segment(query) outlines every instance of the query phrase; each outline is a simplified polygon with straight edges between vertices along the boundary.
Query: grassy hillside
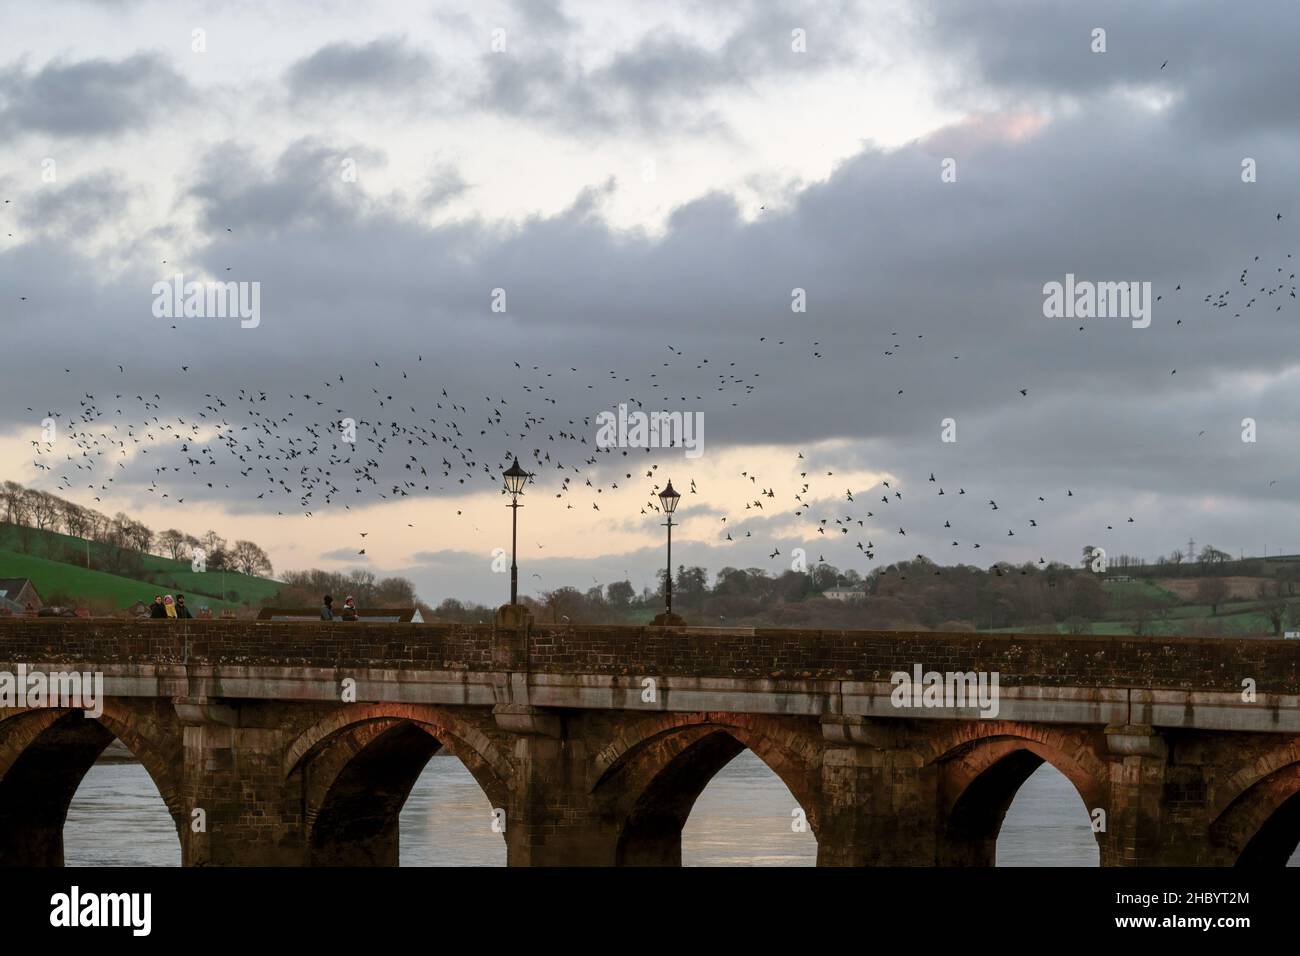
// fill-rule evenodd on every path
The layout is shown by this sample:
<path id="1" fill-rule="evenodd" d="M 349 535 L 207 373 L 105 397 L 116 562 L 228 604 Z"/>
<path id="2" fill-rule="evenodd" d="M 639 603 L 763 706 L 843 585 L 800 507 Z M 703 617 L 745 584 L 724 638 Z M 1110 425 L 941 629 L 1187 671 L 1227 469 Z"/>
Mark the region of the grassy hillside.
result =
<path id="1" fill-rule="evenodd" d="M 0 576 L 31 577 L 43 597 L 55 593 L 99 599 L 101 595 L 126 595 L 118 606 L 125 607 L 141 596 L 148 603 L 156 593 L 184 593 L 195 598 L 187 602 L 194 606 L 206 604 L 213 608 L 236 607 L 244 603 L 256 604 L 278 592 L 282 584 L 273 580 L 229 571 L 193 572 L 190 562 L 149 554 L 137 554 L 140 570 L 137 574 L 123 575 L 84 567 L 88 549 L 93 567 L 103 568 L 111 550 L 101 543 L 50 531 L 41 531 L 0 523 L 0 555 L 4 556 Z M 33 561 L 34 572 L 2 569 L 19 567 L 19 559 Z M 95 593 L 81 589 L 82 585 L 97 588 Z M 38 573 L 51 583 L 47 588 Z M 129 584 L 129 592 L 122 587 L 122 582 Z"/>
<path id="2" fill-rule="evenodd" d="M 32 556 L 0 550 L 0 577 L 19 577 L 31 579 L 44 600 L 54 604 L 53 599 L 83 600 L 122 609 L 141 599 L 148 605 L 160 590 L 157 585 Z M 181 589 L 187 596 L 187 604 L 195 609 L 204 604 L 215 610 L 240 607 L 235 603 L 199 596 L 197 591 Z"/>
<path id="3" fill-rule="evenodd" d="M 1105 590 L 1112 602 L 1119 602 L 1141 598 L 1145 598 L 1171 606 L 1177 604 L 1180 600 L 1179 595 L 1153 582 L 1144 580 L 1125 582 L 1106 582 L 1104 586 Z"/>

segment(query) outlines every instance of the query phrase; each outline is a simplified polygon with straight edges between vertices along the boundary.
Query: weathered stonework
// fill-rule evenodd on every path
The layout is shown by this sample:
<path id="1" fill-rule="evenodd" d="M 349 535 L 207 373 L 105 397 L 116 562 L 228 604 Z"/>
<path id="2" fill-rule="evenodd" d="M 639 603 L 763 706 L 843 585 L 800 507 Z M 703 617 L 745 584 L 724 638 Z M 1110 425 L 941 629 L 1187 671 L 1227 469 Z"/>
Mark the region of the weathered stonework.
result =
<path id="1" fill-rule="evenodd" d="M 1062 771 L 1100 825 L 1096 834 L 1103 866 L 1283 864 L 1300 840 L 1300 645 L 1278 641 L 661 628 L 498 626 L 29 619 L 0 622 L 0 670 L 91 670 L 105 674 L 104 714 L 93 720 L 77 709 L 0 709 L 0 864 L 60 865 L 67 805 L 90 764 L 115 736 L 144 763 L 175 820 L 184 865 L 393 865 L 398 861 L 397 816 L 426 761 L 441 748 L 462 760 L 506 822 L 504 838 L 510 865 L 675 865 L 681 862 L 681 830 L 698 795 L 723 765 L 748 747 L 786 783 L 817 838 L 820 865 L 991 866 L 1001 822 L 1020 785 L 1045 760 Z M 999 673 L 997 717 L 981 718 L 972 707 L 898 708 L 891 699 L 892 673 L 925 670 Z M 1243 699 L 1242 681 L 1255 682 L 1256 697 Z"/>

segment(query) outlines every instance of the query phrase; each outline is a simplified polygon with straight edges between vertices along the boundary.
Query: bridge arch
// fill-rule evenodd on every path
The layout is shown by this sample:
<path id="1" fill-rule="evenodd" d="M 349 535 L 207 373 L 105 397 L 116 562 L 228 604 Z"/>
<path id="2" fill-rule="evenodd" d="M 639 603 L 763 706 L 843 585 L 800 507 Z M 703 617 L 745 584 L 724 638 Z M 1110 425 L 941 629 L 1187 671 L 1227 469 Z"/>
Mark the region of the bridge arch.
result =
<path id="1" fill-rule="evenodd" d="M 510 764 L 481 729 L 433 705 L 374 704 L 343 705 L 302 732 L 285 751 L 284 774 L 287 786 L 302 795 L 304 834 L 311 866 L 398 865 L 398 825 L 401 809 L 430 757 L 445 747 L 461 760 L 495 808 L 507 806 L 512 777 Z"/>
<path id="2" fill-rule="evenodd" d="M 794 722 L 766 716 L 723 713 L 695 713 L 691 714 L 658 714 L 621 725 L 613 741 L 597 755 L 590 773 L 590 790 L 613 832 L 615 861 L 620 865 L 681 865 L 681 831 L 698 797 L 716 774 L 743 749 L 750 749 L 784 783 L 804 811 L 811 831 L 817 836 L 822 740 Z"/>
<path id="3" fill-rule="evenodd" d="M 1291 764 L 1300 762 L 1300 738 L 1293 738 L 1265 751 L 1225 779 L 1221 786 L 1216 787 L 1210 808 L 1210 820 L 1218 820 L 1233 803 L 1239 800 L 1244 793 L 1269 776 Z"/>
<path id="4" fill-rule="evenodd" d="M 121 741 L 142 764 L 166 805 L 180 843 L 185 821 L 181 782 L 183 740 L 167 709 L 157 701 L 129 702 L 110 698 L 103 701 L 103 713 L 93 718 L 76 708 L 12 709 L 0 717 L 0 864 L 26 866 L 62 866 L 64 862 L 63 828 L 72 799 L 90 768 L 115 738 Z"/>
<path id="5" fill-rule="evenodd" d="M 1243 866 L 1285 866 L 1300 841 L 1300 741 L 1291 741 L 1264 754 L 1226 780 L 1210 814 L 1210 842 L 1223 864 Z"/>
<path id="6" fill-rule="evenodd" d="M 929 742 L 926 763 L 939 767 L 940 838 L 938 848 L 938 864 L 948 866 L 993 866 L 996 859 L 996 844 L 1005 816 L 1022 785 L 1044 762 L 1051 765 L 1070 781 L 1088 813 L 1106 806 L 1108 767 L 1096 748 L 1105 745 L 1090 739 L 1086 734 L 1061 730 L 1051 726 L 1002 721 L 965 722 Z"/>

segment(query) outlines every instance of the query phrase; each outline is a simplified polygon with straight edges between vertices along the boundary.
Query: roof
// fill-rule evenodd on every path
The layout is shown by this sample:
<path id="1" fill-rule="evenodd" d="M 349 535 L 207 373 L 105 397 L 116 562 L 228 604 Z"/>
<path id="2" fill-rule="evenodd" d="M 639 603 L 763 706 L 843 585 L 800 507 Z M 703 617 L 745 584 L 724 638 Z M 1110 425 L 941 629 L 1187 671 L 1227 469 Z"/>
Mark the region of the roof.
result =
<path id="1" fill-rule="evenodd" d="M 376 623 L 424 623 L 422 616 L 417 608 L 357 608 L 357 621 Z M 320 617 L 320 606 L 311 608 L 264 608 L 260 610 L 257 619 L 261 621 L 318 621 Z M 334 604 L 334 621 L 340 621 L 342 617 L 342 604 Z"/>
<path id="2" fill-rule="evenodd" d="M 29 578 L 0 578 L 0 597 L 7 598 L 11 600 L 15 600 L 25 587 L 30 585 L 34 593 L 39 597 L 39 593 Z"/>

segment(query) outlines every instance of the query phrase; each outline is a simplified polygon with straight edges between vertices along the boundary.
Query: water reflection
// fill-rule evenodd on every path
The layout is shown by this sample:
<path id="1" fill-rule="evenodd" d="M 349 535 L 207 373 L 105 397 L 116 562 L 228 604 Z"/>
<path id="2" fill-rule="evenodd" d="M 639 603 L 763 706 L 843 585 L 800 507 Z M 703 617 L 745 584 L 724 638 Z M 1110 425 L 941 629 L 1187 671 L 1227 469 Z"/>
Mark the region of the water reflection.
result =
<path id="1" fill-rule="evenodd" d="M 816 840 L 811 832 L 797 833 L 790 828 L 795 801 L 779 778 L 750 751 L 744 751 L 719 772 L 701 794 L 682 832 L 683 864 L 690 866 L 772 865 L 777 866 L 812 866 L 816 859 Z M 179 866 L 179 842 L 165 804 L 140 763 L 99 762 L 89 769 L 71 804 L 64 830 L 65 858 L 69 866 Z M 492 806 L 461 761 L 444 755 L 428 761 L 399 818 L 402 866 L 503 866 L 506 856 L 503 836 L 492 832 Z M 1027 779 L 1008 811 L 997 844 L 998 866 L 1096 866 L 1099 854 L 1082 801 L 1067 779 L 1046 763 Z M 1300 866 L 1299 847 L 1287 865 Z"/>

